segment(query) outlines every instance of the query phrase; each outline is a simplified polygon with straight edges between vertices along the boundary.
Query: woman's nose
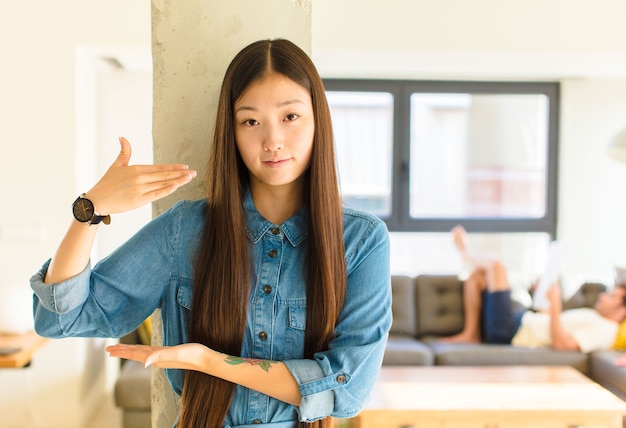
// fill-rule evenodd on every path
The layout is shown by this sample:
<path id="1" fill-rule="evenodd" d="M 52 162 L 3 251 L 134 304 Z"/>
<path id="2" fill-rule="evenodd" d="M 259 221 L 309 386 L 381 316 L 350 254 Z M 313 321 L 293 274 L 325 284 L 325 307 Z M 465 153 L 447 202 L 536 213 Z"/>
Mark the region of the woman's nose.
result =
<path id="1" fill-rule="evenodd" d="M 268 126 L 265 131 L 264 138 L 263 147 L 264 151 L 271 152 L 278 151 L 284 147 L 284 143 L 283 134 L 277 126 Z"/>

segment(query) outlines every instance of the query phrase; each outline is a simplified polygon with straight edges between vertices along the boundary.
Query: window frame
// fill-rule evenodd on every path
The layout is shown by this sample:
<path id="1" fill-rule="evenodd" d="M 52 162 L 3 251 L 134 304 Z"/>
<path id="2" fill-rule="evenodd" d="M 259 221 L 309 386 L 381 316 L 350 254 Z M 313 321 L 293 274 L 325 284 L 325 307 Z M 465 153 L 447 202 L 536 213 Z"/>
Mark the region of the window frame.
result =
<path id="1" fill-rule="evenodd" d="M 553 240 L 556 234 L 558 203 L 558 150 L 560 99 L 560 84 L 556 82 L 478 81 L 450 81 L 355 79 L 323 79 L 326 91 L 359 92 L 389 92 L 393 97 L 393 137 L 391 212 L 390 216 L 383 218 L 389 230 L 395 232 L 447 232 L 458 224 L 462 224 L 469 232 L 546 232 Z M 409 211 L 410 197 L 409 191 L 410 167 L 410 98 L 412 93 L 453 93 L 486 94 L 541 94 L 547 97 L 548 103 L 545 213 L 543 217 L 535 218 L 463 217 L 429 218 L 412 218 Z"/>

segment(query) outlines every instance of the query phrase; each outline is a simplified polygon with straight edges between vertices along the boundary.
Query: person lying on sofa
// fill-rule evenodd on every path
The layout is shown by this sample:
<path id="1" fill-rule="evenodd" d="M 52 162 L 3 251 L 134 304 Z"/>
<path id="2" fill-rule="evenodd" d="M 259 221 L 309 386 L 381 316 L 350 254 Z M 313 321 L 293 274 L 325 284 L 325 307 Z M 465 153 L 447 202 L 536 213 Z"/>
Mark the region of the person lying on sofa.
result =
<path id="1" fill-rule="evenodd" d="M 464 262 L 472 267 L 472 272 L 464 282 L 463 292 L 464 308 L 464 327 L 460 333 L 441 339 L 447 342 L 479 342 L 497 344 L 512 344 L 516 346 L 535 347 L 551 347 L 558 350 L 574 350 L 586 352 L 603 349 L 610 349 L 615 341 L 620 322 L 626 318 L 626 287 L 618 285 L 611 291 L 600 295 L 593 308 L 580 308 L 563 311 L 561 289 L 558 281 L 552 284 L 547 294 L 550 305 L 546 312 L 535 312 L 531 310 L 517 310 L 513 307 L 506 268 L 500 261 L 474 256 L 468 252 L 466 244 L 466 231 L 459 225 L 452 230 L 454 242 Z"/>

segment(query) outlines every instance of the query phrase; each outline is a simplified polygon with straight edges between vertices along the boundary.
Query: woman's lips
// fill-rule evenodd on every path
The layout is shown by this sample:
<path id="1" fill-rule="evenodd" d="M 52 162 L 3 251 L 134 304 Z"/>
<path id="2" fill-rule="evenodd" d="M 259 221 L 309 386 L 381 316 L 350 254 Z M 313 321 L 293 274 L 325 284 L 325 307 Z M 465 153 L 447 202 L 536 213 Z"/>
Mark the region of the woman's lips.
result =
<path id="1" fill-rule="evenodd" d="M 271 168 L 279 168 L 287 164 L 290 160 L 291 159 L 279 159 L 281 160 L 277 160 L 263 161 L 265 162 L 263 163 Z"/>

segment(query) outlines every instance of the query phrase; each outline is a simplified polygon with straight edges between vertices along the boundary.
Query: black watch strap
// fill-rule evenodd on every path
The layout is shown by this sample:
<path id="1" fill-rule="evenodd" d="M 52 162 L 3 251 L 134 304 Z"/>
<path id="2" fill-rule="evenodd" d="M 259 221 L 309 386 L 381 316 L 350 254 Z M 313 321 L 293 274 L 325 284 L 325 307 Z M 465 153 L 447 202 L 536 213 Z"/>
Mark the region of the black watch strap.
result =
<path id="1" fill-rule="evenodd" d="M 103 216 L 99 215 L 96 212 L 88 222 L 88 224 L 93 225 L 98 224 L 101 222 L 107 225 L 110 224 L 110 215 Z"/>

